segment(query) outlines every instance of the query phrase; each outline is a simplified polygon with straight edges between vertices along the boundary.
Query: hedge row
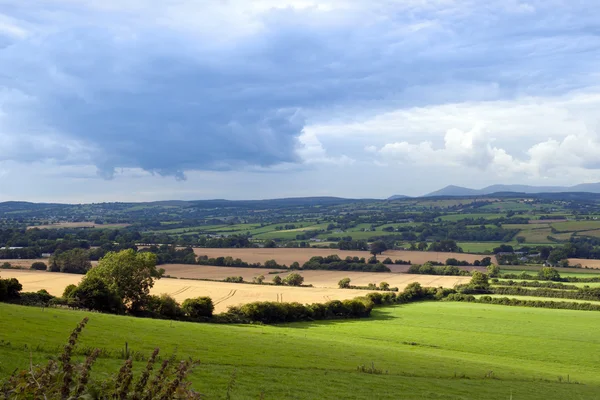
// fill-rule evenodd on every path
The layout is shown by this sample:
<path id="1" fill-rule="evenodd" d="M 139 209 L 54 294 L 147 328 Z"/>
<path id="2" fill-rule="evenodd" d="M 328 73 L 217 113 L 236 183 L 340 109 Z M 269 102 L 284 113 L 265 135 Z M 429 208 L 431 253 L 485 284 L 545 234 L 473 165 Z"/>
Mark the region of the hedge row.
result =
<path id="1" fill-rule="evenodd" d="M 451 294 L 444 299 L 444 301 L 472 302 L 486 304 L 494 304 L 511 306 L 534 307 L 540 308 L 563 309 L 594 311 L 600 311 L 600 305 L 589 303 L 563 302 L 536 300 L 522 300 L 513 298 L 503 297 L 502 298 L 487 296 L 482 296 L 478 299 L 471 295 L 455 293 L 457 294 Z"/>

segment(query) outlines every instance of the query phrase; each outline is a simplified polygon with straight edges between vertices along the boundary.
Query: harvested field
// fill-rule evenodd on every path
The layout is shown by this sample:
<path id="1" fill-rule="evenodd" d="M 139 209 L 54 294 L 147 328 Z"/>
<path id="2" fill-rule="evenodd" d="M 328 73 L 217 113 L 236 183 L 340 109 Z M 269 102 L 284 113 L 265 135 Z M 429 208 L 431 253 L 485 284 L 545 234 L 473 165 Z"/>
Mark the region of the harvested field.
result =
<path id="1" fill-rule="evenodd" d="M 0 264 L 2 264 L 6 262 L 10 263 L 12 267 L 17 267 L 22 268 L 29 269 L 34 262 L 43 262 L 48 265 L 48 259 L 46 258 L 44 259 L 0 259 Z"/>
<path id="2" fill-rule="evenodd" d="M 600 260 L 594 259 L 586 259 L 574 258 L 570 258 L 569 260 L 568 258 L 569 264 L 569 265 L 574 266 L 580 263 L 582 267 L 586 267 L 596 269 L 600 269 Z M 575 272 L 580 272 L 580 271 L 576 269 Z"/>
<path id="3" fill-rule="evenodd" d="M 234 258 L 239 258 L 246 262 L 253 263 L 259 262 L 263 263 L 268 260 L 274 260 L 281 264 L 289 265 L 296 261 L 302 264 L 314 256 L 326 256 L 336 254 L 342 259 L 348 256 L 369 258 L 371 254 L 365 251 L 355 251 L 332 249 L 302 248 L 229 248 L 194 248 L 195 255 L 205 255 L 212 258 L 223 256 L 230 256 Z M 454 258 L 471 262 L 478 260 L 485 256 L 474 254 L 460 253 L 426 252 L 414 251 L 390 250 L 377 257 L 382 260 L 389 256 L 392 260 L 400 259 L 410 261 L 414 264 L 420 264 L 430 261 L 444 262 L 449 258 Z"/>
<path id="4" fill-rule="evenodd" d="M 378 284 L 383 281 L 388 282 L 391 287 L 397 287 L 401 290 L 410 283 L 417 282 L 424 286 L 435 286 L 454 287 L 455 285 L 468 282 L 470 277 L 423 275 L 392 273 L 341 271 L 308 270 L 304 271 L 285 271 L 279 274 L 283 278 L 293 272 L 297 272 L 305 278 L 304 284 L 311 284 L 316 287 L 337 289 L 339 280 L 347 277 L 351 279 L 353 285 L 365 286 L 372 282 Z M 247 281 L 251 281 L 254 276 L 264 275 L 267 283 L 276 275 L 267 272 L 279 270 L 243 268 L 200 266 L 177 264 L 161 265 L 171 277 L 199 279 L 215 279 L 220 280 L 230 276 L 241 276 Z M 404 267 L 408 268 L 408 266 L 391 266 L 395 267 Z"/>
<path id="5" fill-rule="evenodd" d="M 451 287 L 458 283 L 468 282 L 469 277 L 459 277 L 353 272 L 323 271 L 304 271 L 300 273 L 305 277 L 305 283 L 314 285 L 314 288 L 226 283 L 185 279 L 176 279 L 164 278 L 157 281 L 151 293 L 158 294 L 167 293 L 180 302 L 188 298 L 203 296 L 209 296 L 214 300 L 216 312 L 225 311 L 228 306 L 242 304 L 255 301 L 278 301 L 308 303 L 323 302 L 336 299 L 341 300 L 353 298 L 372 292 L 368 290 L 343 290 L 337 288 L 337 282 L 344 277 L 350 277 L 354 285 L 363 285 L 385 281 L 392 286 L 397 286 L 401 289 L 411 282 L 419 282 L 425 286 L 442 286 Z M 36 291 L 43 289 L 56 296 L 62 295 L 65 287 L 70 284 L 77 284 L 82 279 L 83 275 L 34 271 L 4 270 L 0 272 L 3 278 L 17 278 L 23 286 L 23 291 Z M 224 270 L 223 277 L 241 275 L 244 269 L 236 268 L 197 266 L 199 270 L 207 268 L 207 274 L 215 276 L 212 270 L 216 268 Z M 267 279 L 275 275 L 264 275 Z"/>

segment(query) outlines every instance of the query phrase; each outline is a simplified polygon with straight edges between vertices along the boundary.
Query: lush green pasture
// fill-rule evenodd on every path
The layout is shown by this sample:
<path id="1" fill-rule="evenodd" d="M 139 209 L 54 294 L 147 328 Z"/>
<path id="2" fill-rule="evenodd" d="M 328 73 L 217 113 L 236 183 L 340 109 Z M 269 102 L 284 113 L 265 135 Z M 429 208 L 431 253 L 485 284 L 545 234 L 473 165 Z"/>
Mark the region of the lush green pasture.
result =
<path id="1" fill-rule="evenodd" d="M 600 397 L 600 366 L 597 359 L 600 349 L 600 338 L 596 333 L 600 320 L 599 312 L 510 307 L 478 304 L 430 302 L 376 309 L 372 318 L 366 320 L 299 323 L 281 326 L 195 324 L 114 316 L 64 310 L 32 308 L 0 304 L 0 374 L 5 376 L 28 365 L 31 350 L 34 362 L 44 362 L 50 352 L 62 345 L 73 327 L 85 314 L 91 319 L 82 337 L 81 346 L 105 349 L 107 353 L 93 370 L 97 377 L 121 365 L 118 355 L 126 341 L 132 350 L 149 354 L 157 345 L 165 356 L 175 351 L 182 358 L 190 356 L 203 362 L 192 375 L 194 387 L 211 398 L 225 398 L 227 384 L 235 370 L 236 382 L 231 399 L 323 399 L 365 399 L 370 398 L 403 399 L 591 399 Z M 374 375 L 356 372 L 357 365 L 372 363 L 377 367 L 388 371 L 388 375 Z M 567 375 L 581 384 L 564 384 Z"/>

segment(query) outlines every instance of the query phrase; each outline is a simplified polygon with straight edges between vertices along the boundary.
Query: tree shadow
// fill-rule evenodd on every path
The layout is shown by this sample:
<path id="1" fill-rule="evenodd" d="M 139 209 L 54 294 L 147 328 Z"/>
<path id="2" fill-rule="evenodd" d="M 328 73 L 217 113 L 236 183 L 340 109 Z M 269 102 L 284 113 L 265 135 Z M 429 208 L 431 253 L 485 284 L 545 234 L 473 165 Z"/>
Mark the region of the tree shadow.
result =
<path id="1" fill-rule="evenodd" d="M 307 329 L 319 327 L 343 324 L 347 325 L 351 324 L 368 322 L 396 320 L 400 318 L 393 314 L 393 310 L 400 307 L 404 307 L 406 305 L 391 305 L 389 306 L 385 306 L 374 308 L 370 317 L 360 318 L 345 318 L 307 321 L 274 324 L 270 326 L 276 327 L 300 329 Z"/>

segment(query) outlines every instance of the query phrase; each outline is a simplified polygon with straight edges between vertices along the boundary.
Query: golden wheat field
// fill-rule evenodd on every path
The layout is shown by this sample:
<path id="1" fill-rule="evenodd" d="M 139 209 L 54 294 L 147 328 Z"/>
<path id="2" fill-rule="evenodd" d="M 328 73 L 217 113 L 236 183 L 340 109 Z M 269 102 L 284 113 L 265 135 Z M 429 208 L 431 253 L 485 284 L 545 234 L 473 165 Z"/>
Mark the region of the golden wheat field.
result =
<path id="1" fill-rule="evenodd" d="M 6 262 L 10 264 L 11 264 L 12 267 L 25 268 L 30 268 L 33 263 L 38 262 L 42 262 L 46 264 L 48 264 L 48 259 L 46 258 L 44 259 L 2 259 L 0 260 L 0 264 L 2 264 Z M 0 269 L 0 274 L 2 273 Z"/>
<path id="2" fill-rule="evenodd" d="M 458 284 L 467 283 L 471 277 L 403 274 L 393 273 L 338 271 L 307 270 L 305 271 L 285 271 L 278 274 L 283 278 L 293 272 L 298 273 L 304 277 L 304 283 L 323 288 L 337 288 L 340 280 L 347 277 L 351 279 L 352 285 L 365 286 L 372 282 L 378 284 L 383 281 L 389 283 L 391 287 L 397 287 L 401 290 L 410 283 L 418 282 L 425 286 L 434 286 L 453 287 Z M 250 268 L 220 267 L 180 264 L 161 265 L 167 275 L 178 278 L 205 279 L 212 279 L 221 280 L 231 276 L 242 276 L 246 282 L 257 276 L 263 275 L 266 282 L 270 282 L 275 275 L 268 272 L 276 272 L 281 270 Z"/>
<path id="3" fill-rule="evenodd" d="M 212 297 L 217 312 L 225 311 L 229 305 L 237 305 L 255 301 L 278 301 L 308 303 L 348 299 L 369 293 L 369 290 L 343 290 L 337 288 L 337 282 L 344 277 L 350 277 L 353 285 L 363 285 L 385 281 L 401 290 L 410 282 L 419 282 L 424 286 L 437 286 L 452 287 L 457 284 L 467 282 L 470 277 L 457 277 L 378 273 L 371 273 L 336 271 L 301 271 L 300 274 L 305 277 L 305 284 L 313 284 L 314 288 L 241 284 L 183 279 L 164 278 L 157 281 L 151 293 L 159 295 L 166 292 L 180 302 L 188 298 L 203 296 Z M 70 284 L 76 284 L 82 279 L 83 275 L 22 270 L 2 270 L 0 274 L 3 278 L 17 278 L 23 286 L 23 291 L 36 291 L 43 289 L 56 296 L 62 295 L 65 287 Z M 255 275 L 254 270 L 238 268 L 190 266 L 199 270 L 193 272 L 194 278 L 217 279 L 229 276 L 244 276 L 245 280 L 250 280 L 261 273 L 268 281 L 274 276 L 261 269 Z M 177 270 L 181 276 L 185 273 L 177 266 L 164 265 L 167 273 L 174 274 Z M 287 272 L 280 275 L 285 278 Z"/>
<path id="4" fill-rule="evenodd" d="M 600 269 L 600 260 L 588 259 L 571 258 L 567 260 L 569 261 L 569 266 L 574 266 L 580 263 L 582 267 L 594 268 L 595 269 Z M 579 271 L 575 271 L 573 272 L 577 272 Z"/>
<path id="5" fill-rule="evenodd" d="M 205 255 L 211 258 L 226 256 L 237 258 L 249 263 L 264 262 L 268 260 L 274 260 L 281 264 L 289 265 L 296 261 L 301 264 L 307 261 L 314 256 L 325 256 L 336 254 L 343 259 L 349 256 L 369 258 L 371 255 L 365 251 L 359 251 L 313 248 L 199 248 L 194 248 L 195 255 Z M 389 250 L 377 257 L 382 260 L 388 257 L 393 260 L 400 259 L 406 261 L 411 261 L 412 264 L 420 264 L 430 261 L 444 262 L 449 258 L 454 258 L 470 262 L 481 259 L 486 256 L 463 253 L 425 252 L 418 251 Z"/>

